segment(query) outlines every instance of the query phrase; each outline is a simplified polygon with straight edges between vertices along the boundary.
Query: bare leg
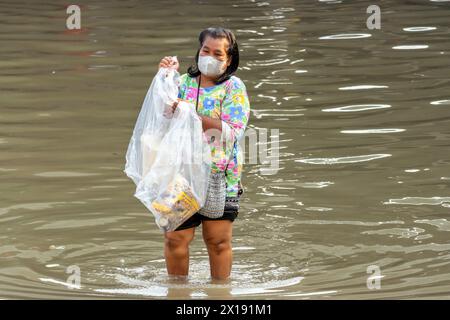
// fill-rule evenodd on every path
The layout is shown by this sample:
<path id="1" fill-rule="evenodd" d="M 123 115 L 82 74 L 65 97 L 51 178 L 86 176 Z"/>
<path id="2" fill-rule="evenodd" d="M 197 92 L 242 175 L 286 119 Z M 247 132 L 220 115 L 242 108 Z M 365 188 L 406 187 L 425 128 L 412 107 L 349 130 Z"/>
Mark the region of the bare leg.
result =
<path id="1" fill-rule="evenodd" d="M 220 220 L 214 221 L 208 220 L 210 221 L 203 221 L 202 224 L 203 238 L 207 247 L 209 256 L 211 275 L 212 278 L 218 280 L 224 280 L 229 278 L 231 272 L 232 262 L 232 247 L 231 243 L 232 237 L 232 222 L 228 220 Z"/>
<path id="2" fill-rule="evenodd" d="M 195 228 L 184 229 L 184 230 L 169 232 L 165 232 L 165 246 L 164 251 L 167 271 L 169 275 L 180 276 L 187 276 L 189 271 L 189 245 L 193 238 L 194 238 Z"/>

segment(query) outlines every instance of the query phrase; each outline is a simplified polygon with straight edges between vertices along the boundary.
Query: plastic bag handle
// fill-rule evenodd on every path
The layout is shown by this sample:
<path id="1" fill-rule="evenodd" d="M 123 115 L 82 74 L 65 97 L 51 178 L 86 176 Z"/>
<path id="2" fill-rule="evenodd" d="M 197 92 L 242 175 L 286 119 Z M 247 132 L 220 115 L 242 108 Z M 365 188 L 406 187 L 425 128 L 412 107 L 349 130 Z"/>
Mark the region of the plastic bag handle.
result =
<path id="1" fill-rule="evenodd" d="M 201 79 L 201 75 L 200 73 L 199 78 L 197 91 L 196 104 L 196 113 L 198 110 L 198 103 L 199 99 L 200 87 Z"/>

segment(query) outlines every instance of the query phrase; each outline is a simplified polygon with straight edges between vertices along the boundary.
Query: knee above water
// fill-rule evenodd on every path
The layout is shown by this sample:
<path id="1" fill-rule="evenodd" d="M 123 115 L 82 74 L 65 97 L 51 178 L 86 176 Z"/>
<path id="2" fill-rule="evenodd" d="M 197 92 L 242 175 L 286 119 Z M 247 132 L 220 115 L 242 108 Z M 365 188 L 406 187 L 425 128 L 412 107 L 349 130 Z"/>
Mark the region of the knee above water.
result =
<path id="1" fill-rule="evenodd" d="M 170 249 L 186 248 L 189 246 L 190 240 L 188 239 L 166 234 L 165 237 L 165 246 Z"/>
<path id="2" fill-rule="evenodd" d="M 214 252 L 219 253 L 224 251 L 231 250 L 231 240 L 227 239 L 206 239 L 205 241 L 209 249 L 213 250 Z"/>

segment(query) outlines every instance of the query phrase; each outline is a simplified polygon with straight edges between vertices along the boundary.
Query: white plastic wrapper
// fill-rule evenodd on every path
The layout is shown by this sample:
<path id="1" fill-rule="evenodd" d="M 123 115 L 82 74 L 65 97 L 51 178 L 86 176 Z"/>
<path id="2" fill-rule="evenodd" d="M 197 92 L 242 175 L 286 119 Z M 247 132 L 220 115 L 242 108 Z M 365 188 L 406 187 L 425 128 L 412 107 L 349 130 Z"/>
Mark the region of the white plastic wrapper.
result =
<path id="1" fill-rule="evenodd" d="M 179 73 L 173 68 L 160 68 L 151 85 L 145 98 L 130 141 L 126 155 L 125 174 L 136 183 L 135 197 L 139 199 L 152 213 L 160 229 L 164 231 L 173 231 L 202 207 L 205 202 L 209 175 L 211 171 L 211 151 L 202 129 L 202 124 L 196 113 L 194 105 L 184 101 L 180 101 L 174 114 L 171 107 L 177 99 L 179 87 Z"/>

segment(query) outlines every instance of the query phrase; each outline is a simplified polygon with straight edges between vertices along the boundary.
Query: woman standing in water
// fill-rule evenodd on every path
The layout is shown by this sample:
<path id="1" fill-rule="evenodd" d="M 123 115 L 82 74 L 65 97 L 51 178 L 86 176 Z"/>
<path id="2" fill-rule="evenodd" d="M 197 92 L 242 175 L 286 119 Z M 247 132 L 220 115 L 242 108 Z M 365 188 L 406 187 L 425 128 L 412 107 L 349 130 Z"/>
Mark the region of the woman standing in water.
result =
<path id="1" fill-rule="evenodd" d="M 168 275 L 187 276 L 189 269 L 189 244 L 193 240 L 196 227 L 202 224 L 203 238 L 208 250 L 211 274 L 211 278 L 222 280 L 229 278 L 232 265 L 232 224 L 238 214 L 240 197 L 243 192 L 241 181 L 242 165 L 243 161 L 238 142 L 242 138 L 249 119 L 250 107 L 245 85 L 241 80 L 233 74 L 238 70 L 239 60 L 239 50 L 235 36 L 230 30 L 222 28 L 209 28 L 202 31 L 199 36 L 200 46 L 195 58 L 195 62 L 181 78 L 179 98 L 194 103 L 197 107 L 197 112 L 202 121 L 203 131 L 209 136 L 208 132 L 215 131 L 220 133 L 220 139 L 211 139 L 212 173 L 223 172 L 226 185 L 226 197 L 223 215 L 219 217 L 206 216 L 200 212 L 196 213 L 174 231 L 165 233 L 165 246 L 164 251 Z M 170 57 L 166 57 L 161 60 L 159 67 L 175 66 L 178 70 L 178 62 Z M 228 147 L 220 149 L 219 140 L 225 140 Z M 208 189 L 208 197 L 213 199 L 214 195 L 209 194 L 215 191 Z M 178 106 L 174 103 L 174 110 Z"/>

